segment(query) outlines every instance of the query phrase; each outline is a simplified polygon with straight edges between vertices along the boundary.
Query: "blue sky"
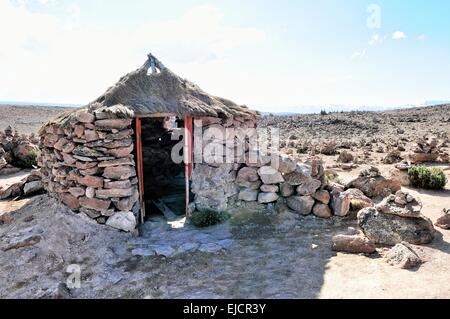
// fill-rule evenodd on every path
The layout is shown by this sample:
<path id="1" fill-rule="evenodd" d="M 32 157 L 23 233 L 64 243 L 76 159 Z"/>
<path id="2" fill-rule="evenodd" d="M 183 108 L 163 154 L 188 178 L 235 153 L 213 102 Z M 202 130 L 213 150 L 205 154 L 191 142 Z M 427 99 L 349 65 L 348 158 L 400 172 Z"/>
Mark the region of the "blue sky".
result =
<path id="1" fill-rule="evenodd" d="M 0 69 L 3 75 L 0 80 L 0 100 L 5 100 L 83 104 L 93 100 L 125 73 L 141 65 L 148 50 L 156 55 L 173 71 L 193 81 L 207 91 L 265 111 L 284 111 L 303 112 L 333 105 L 343 108 L 362 108 L 370 106 L 399 106 L 407 104 L 419 104 L 428 100 L 450 100 L 450 21 L 447 16 L 450 11 L 450 1 L 418 1 L 410 0 L 362 1 L 358 0 L 236 1 L 140 1 L 82 0 L 78 1 L 48 0 L 0 0 Z"/>

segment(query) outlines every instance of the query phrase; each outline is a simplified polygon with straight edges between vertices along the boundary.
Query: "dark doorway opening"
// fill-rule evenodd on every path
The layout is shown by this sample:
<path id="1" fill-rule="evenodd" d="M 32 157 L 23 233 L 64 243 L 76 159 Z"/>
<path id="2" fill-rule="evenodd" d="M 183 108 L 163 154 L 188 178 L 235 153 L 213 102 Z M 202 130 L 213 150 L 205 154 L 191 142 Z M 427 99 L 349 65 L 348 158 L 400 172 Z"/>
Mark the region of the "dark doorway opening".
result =
<path id="1" fill-rule="evenodd" d="M 183 119 L 175 117 L 150 117 L 148 118 L 139 118 L 140 124 L 141 153 L 143 185 L 142 187 L 144 196 L 141 203 L 145 206 L 145 216 L 149 217 L 154 214 L 164 214 L 166 217 L 171 218 L 184 215 L 186 212 L 186 196 L 193 196 L 185 189 L 188 185 L 186 182 L 186 171 L 184 161 L 180 161 L 183 157 L 184 146 L 183 135 L 185 129 Z M 137 139 L 140 137 L 136 134 Z"/>

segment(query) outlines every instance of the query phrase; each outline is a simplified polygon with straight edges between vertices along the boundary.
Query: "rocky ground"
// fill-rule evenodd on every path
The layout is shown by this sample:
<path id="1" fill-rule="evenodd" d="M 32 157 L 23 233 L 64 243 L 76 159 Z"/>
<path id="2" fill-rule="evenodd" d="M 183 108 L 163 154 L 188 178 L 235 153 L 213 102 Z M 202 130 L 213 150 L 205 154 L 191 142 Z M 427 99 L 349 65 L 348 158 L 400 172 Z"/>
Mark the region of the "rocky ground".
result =
<path id="1" fill-rule="evenodd" d="M 66 107 L 33 106 L 1 105 L 0 106 L 0 115 L 1 113 L 0 130 L 2 131 L 10 126 L 19 131 L 20 133 L 29 135 L 34 132 L 36 135 L 40 127 L 50 119 L 56 117 L 70 109 Z"/>
<path id="2" fill-rule="evenodd" d="M 45 194 L 28 198 L 19 197 L 14 200 L 0 201 L 0 298 L 103 298 L 107 297 L 136 298 L 450 298 L 450 230 L 438 226 L 432 242 L 420 245 L 410 244 L 398 245 L 390 251 L 390 246 L 361 242 L 354 236 L 359 225 L 354 214 L 323 219 L 313 215 L 303 216 L 291 212 L 259 211 L 241 208 L 232 211 L 232 219 L 226 223 L 200 230 L 181 219 L 170 223 L 155 216 L 140 229 L 140 237 L 117 231 L 75 215 Z M 378 113 L 336 113 L 325 115 L 307 115 L 295 117 L 263 117 L 259 126 L 275 125 L 280 128 L 284 151 L 301 160 L 314 155 L 322 159 L 330 180 L 345 184 L 376 166 L 382 176 L 389 176 L 401 160 L 434 159 L 425 165 L 441 167 L 450 180 L 448 137 L 450 130 L 450 106 L 442 106 Z M 444 190 L 432 191 L 402 186 L 402 192 L 392 198 L 395 203 L 383 201 L 383 196 L 373 197 L 377 209 L 398 210 L 412 219 L 420 213 L 435 223 L 440 219 L 445 224 L 442 211 L 450 208 L 450 182 Z M 352 253 L 336 252 L 336 235 L 349 236 L 354 242 L 345 241 L 344 248 L 349 250 L 356 242 L 358 250 L 367 249 L 367 253 Z M 0 188 L 24 179 L 27 171 L 0 177 Z M 418 212 L 408 206 L 406 193 L 420 200 L 423 206 Z M 78 273 L 80 269 L 80 288 L 70 286 Z"/>

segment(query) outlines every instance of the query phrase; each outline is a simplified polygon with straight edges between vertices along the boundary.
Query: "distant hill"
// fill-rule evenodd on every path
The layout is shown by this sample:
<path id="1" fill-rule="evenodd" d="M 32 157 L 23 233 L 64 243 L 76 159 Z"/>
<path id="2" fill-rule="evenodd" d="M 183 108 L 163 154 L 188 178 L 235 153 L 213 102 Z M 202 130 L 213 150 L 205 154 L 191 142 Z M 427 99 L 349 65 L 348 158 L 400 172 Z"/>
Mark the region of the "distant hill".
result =
<path id="1" fill-rule="evenodd" d="M 43 103 L 35 102 L 7 101 L 1 101 L 0 99 L 0 106 L 28 106 L 26 107 L 33 106 L 53 107 L 79 107 L 83 105 L 72 104 L 62 103 Z"/>

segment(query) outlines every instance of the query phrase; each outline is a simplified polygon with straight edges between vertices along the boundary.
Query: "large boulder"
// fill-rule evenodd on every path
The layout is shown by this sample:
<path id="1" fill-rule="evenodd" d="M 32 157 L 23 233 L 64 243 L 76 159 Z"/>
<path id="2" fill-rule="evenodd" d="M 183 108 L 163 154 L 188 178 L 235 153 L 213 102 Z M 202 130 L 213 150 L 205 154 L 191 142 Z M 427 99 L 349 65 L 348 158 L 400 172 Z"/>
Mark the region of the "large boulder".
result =
<path id="1" fill-rule="evenodd" d="M 427 244 L 433 240 L 435 231 L 432 222 L 426 217 L 412 212 L 406 213 L 395 204 L 385 202 L 375 207 L 369 207 L 361 210 L 358 214 L 358 221 L 359 225 L 368 239 L 377 244 L 392 245 L 405 241 L 414 244 Z"/>
<path id="2" fill-rule="evenodd" d="M 360 190 L 367 196 L 371 198 L 374 197 L 380 196 L 384 197 L 401 189 L 401 184 L 398 180 L 388 179 L 382 176 L 379 171 L 376 167 L 371 167 L 370 169 L 365 171 L 361 172 L 359 177 L 349 182 L 346 186 L 346 188 L 356 188 Z"/>

